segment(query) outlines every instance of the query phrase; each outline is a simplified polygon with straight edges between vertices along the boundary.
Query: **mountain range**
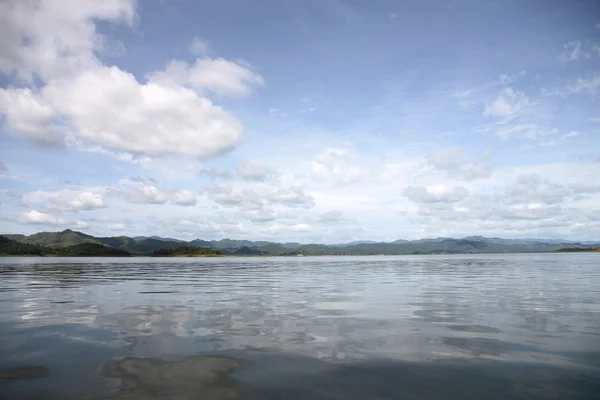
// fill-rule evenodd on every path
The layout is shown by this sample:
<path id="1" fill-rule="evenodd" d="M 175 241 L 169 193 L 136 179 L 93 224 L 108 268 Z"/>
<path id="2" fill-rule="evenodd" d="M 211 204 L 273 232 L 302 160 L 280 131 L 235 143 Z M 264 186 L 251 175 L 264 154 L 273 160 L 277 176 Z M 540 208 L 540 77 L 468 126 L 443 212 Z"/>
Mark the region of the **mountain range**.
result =
<path id="1" fill-rule="evenodd" d="M 415 254 L 464 254 L 552 252 L 562 249 L 584 249 L 600 247 L 600 243 L 547 239 L 508 239 L 473 236 L 458 239 L 452 238 L 439 238 L 412 240 L 398 240 L 391 242 L 360 241 L 342 244 L 302 244 L 293 242 L 281 243 L 262 241 L 236 240 L 232 239 L 210 240 L 197 239 L 190 241 L 154 236 L 137 236 L 97 237 L 68 229 L 60 232 L 42 232 L 27 236 L 18 234 L 4 234 L 3 236 L 19 243 L 57 249 L 89 243 L 103 246 L 109 249 L 116 249 L 135 255 L 150 255 L 157 251 L 188 246 L 217 249 L 224 254 L 245 256 L 322 255 L 392 255 Z"/>

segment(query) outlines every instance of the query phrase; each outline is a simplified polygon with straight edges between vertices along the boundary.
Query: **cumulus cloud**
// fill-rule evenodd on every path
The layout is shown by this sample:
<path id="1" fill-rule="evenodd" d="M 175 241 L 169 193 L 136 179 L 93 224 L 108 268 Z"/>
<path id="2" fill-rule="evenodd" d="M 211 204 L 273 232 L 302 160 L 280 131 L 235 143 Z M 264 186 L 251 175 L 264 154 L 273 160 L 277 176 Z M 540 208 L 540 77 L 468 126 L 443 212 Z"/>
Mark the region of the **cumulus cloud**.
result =
<path id="1" fill-rule="evenodd" d="M 270 209 L 263 209 L 249 210 L 245 212 L 245 213 L 241 215 L 243 218 L 248 220 L 252 222 L 261 224 L 271 222 L 277 219 L 277 215 L 271 207 Z"/>
<path id="2" fill-rule="evenodd" d="M 265 207 L 270 207 L 274 205 L 278 205 L 293 208 L 311 208 L 315 206 L 314 198 L 310 195 L 305 193 L 303 188 L 299 187 L 295 187 L 272 189 L 266 189 L 261 191 L 257 191 L 247 188 L 237 189 L 230 187 L 216 187 L 207 191 L 207 194 L 211 200 L 220 205 L 226 207 L 238 207 L 251 210 L 261 210 Z"/>
<path id="3" fill-rule="evenodd" d="M 492 168 L 484 162 L 473 162 L 465 165 L 459 170 L 464 180 L 469 181 L 476 181 L 474 180 L 489 178 L 492 173 Z"/>
<path id="4" fill-rule="evenodd" d="M 532 204 L 561 204 L 570 192 L 563 186 L 542 180 L 540 176 L 535 174 L 528 175 L 520 175 L 514 183 L 508 187 L 503 202 L 509 205 L 520 205 L 529 206 Z"/>
<path id="5" fill-rule="evenodd" d="M 297 207 L 310 208 L 315 206 L 314 198 L 310 195 L 305 193 L 303 188 L 297 187 L 291 187 L 289 188 L 281 188 L 269 195 L 267 199 L 271 202 L 275 204 L 279 204 L 284 205 L 288 207 Z"/>
<path id="6" fill-rule="evenodd" d="M 78 220 L 74 222 L 74 227 L 77 229 L 87 229 L 91 226 L 89 222 L 84 220 Z"/>
<path id="7" fill-rule="evenodd" d="M 171 61 L 164 70 L 149 75 L 152 80 L 169 82 L 193 87 L 199 90 L 211 92 L 217 95 L 235 97 L 244 97 L 250 94 L 252 86 L 259 86 L 264 84 L 264 79 L 245 65 L 240 64 L 220 58 L 199 58 L 191 65 L 184 61 L 176 60 Z"/>
<path id="8" fill-rule="evenodd" d="M 172 188 L 158 188 L 154 186 L 138 182 L 132 181 L 128 179 L 123 179 L 119 182 L 125 187 L 118 187 L 110 188 L 110 192 L 118 195 L 129 202 L 139 204 L 170 204 L 182 206 L 192 206 L 196 205 L 196 196 L 190 190 L 179 190 Z"/>
<path id="9" fill-rule="evenodd" d="M 243 126 L 232 116 L 219 107 L 213 105 L 209 99 L 200 97 L 192 90 L 181 86 L 171 85 L 164 85 L 159 82 L 150 81 L 145 84 L 138 83 L 134 76 L 115 67 L 99 67 L 85 72 L 73 79 L 53 82 L 42 89 L 42 96 L 50 102 L 58 114 L 68 117 L 73 133 L 83 139 L 89 140 L 107 148 L 148 154 L 171 153 L 184 154 L 206 158 L 219 154 L 232 148 L 243 136 Z"/>
<path id="10" fill-rule="evenodd" d="M 258 163 L 252 162 L 243 162 L 238 165 L 237 171 L 240 177 L 244 180 L 248 181 L 261 182 L 272 181 L 276 176 L 276 172 L 269 167 Z"/>
<path id="11" fill-rule="evenodd" d="M 467 181 L 472 181 L 491 177 L 492 169 L 485 161 L 485 155 L 478 160 L 474 160 L 470 162 L 466 162 L 464 151 L 457 148 L 449 148 L 436 151 L 426 156 L 426 160 L 427 164 L 437 170 L 446 171 L 449 176 L 455 177 Z"/>
<path id="12" fill-rule="evenodd" d="M 68 221 L 62 218 L 53 216 L 49 214 L 43 213 L 36 210 L 31 210 L 21 214 L 19 220 L 22 223 L 26 224 L 47 225 L 64 225 L 68 223 Z"/>
<path id="13" fill-rule="evenodd" d="M 95 20 L 132 24 L 136 11 L 136 0 L 81 1 L 19 0 L 7 0 L 0 3 L 0 73 L 16 73 L 19 78 L 31 81 L 35 75 L 44 81 L 71 76 L 99 64 L 95 53 L 102 52 L 107 40 L 96 29 Z"/>
<path id="14" fill-rule="evenodd" d="M 463 199 L 469 195 L 469 191 L 463 187 L 453 187 L 451 188 L 440 185 L 438 186 L 427 187 L 421 186 L 412 186 L 406 187 L 403 191 L 404 196 L 416 203 L 454 203 Z"/>
<path id="15" fill-rule="evenodd" d="M 366 179 L 372 176 L 376 171 L 372 164 L 363 160 L 353 147 L 345 147 L 327 146 L 320 150 L 316 155 L 311 163 L 311 176 L 315 181 L 322 182 L 329 182 L 339 186 L 343 186 L 355 183 Z"/>
<path id="16" fill-rule="evenodd" d="M 9 170 L 10 169 L 6 166 L 4 162 L 0 161 L 0 172 L 5 172 Z"/>
<path id="17" fill-rule="evenodd" d="M 451 236 L 476 233 L 492 235 L 517 235 L 530 234 L 539 237 L 537 232 L 548 232 L 550 236 L 575 233 L 578 227 L 586 226 L 591 229 L 591 224 L 600 211 L 593 208 L 594 200 L 600 191 L 600 186 L 589 183 L 572 183 L 567 185 L 555 183 L 535 173 L 518 175 L 513 182 L 488 194 L 474 193 L 456 202 L 432 202 L 428 195 L 422 191 L 413 193 L 417 200 L 425 198 L 414 212 L 417 218 L 412 220 L 413 224 L 422 224 L 423 229 L 434 231 L 438 234 L 442 231 Z M 575 205 L 578 201 L 588 202 L 585 211 Z"/>
<path id="18" fill-rule="evenodd" d="M 74 211 L 91 210 L 106 207 L 102 194 L 96 191 L 90 191 L 86 190 L 82 191 L 65 189 L 56 191 L 36 191 L 23 194 L 22 201 L 25 205 L 40 207 L 47 210 L 64 211 Z"/>
<path id="19" fill-rule="evenodd" d="M 426 156 L 427 162 L 432 166 L 438 169 L 455 169 L 459 167 L 462 163 L 464 159 L 464 153 L 461 149 L 455 148 L 449 148 L 447 149 L 443 149 L 432 153 Z"/>
<path id="20" fill-rule="evenodd" d="M 153 73 L 146 82 L 140 83 L 133 75 L 114 66 L 103 65 L 97 56 L 107 47 L 108 39 L 96 32 L 96 21 L 132 23 L 135 14 L 136 0 L 83 1 L 64 2 L 56 1 L 10 0 L 0 3 L 0 73 L 14 73 L 25 86 L 0 89 L 0 114 L 6 131 L 41 144 L 75 144 L 77 148 L 87 148 L 79 142 L 92 142 L 104 149 L 147 154 L 173 153 L 190 155 L 202 159 L 221 154 L 233 148 L 243 138 L 243 126 L 233 116 L 204 96 L 205 92 L 238 96 L 248 95 L 251 86 L 262 84 L 264 80 L 246 66 L 220 58 L 199 58 L 194 65 L 183 67 L 186 79 L 162 79 L 163 76 L 176 76 L 172 73 L 185 63 L 174 59 L 165 71 Z M 43 83 L 33 85 L 34 77 Z"/>
<path id="21" fill-rule="evenodd" d="M 252 189 L 235 189 L 231 187 L 216 187 L 206 191 L 210 199 L 221 206 L 228 207 L 241 207 L 249 209 L 262 209 L 265 199 Z"/>
<path id="22" fill-rule="evenodd" d="M 15 89 L 0 89 L 0 114 L 4 116 L 4 128 L 10 133 L 24 137 L 38 144 L 45 145 L 59 145 L 63 139 L 59 128 L 53 121 L 55 114 L 54 109 L 37 93 L 28 88 L 17 88 Z"/>

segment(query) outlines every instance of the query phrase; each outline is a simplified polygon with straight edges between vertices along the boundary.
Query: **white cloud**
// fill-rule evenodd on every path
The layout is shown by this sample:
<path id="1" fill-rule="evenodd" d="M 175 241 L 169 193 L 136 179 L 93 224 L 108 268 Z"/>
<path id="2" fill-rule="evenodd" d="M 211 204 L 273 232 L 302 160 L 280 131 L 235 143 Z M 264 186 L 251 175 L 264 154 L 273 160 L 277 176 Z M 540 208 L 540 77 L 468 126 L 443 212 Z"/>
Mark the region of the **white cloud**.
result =
<path id="1" fill-rule="evenodd" d="M 122 231 L 125 229 L 125 225 L 122 223 L 113 223 L 108 225 L 108 229 L 114 231 Z"/>
<path id="2" fill-rule="evenodd" d="M 466 181 L 474 181 L 480 179 L 490 178 L 492 174 L 492 168 L 488 165 L 482 162 L 473 162 L 462 166 L 459 171 L 462 177 Z"/>
<path id="3" fill-rule="evenodd" d="M 576 137 L 580 135 L 580 133 L 576 131 L 570 131 L 564 135 L 564 138 L 571 138 Z"/>
<path id="4" fill-rule="evenodd" d="M 514 116 L 533 104 L 533 103 L 523 91 L 516 91 L 511 87 L 504 87 L 499 94 L 492 102 L 485 102 L 483 116 L 508 117 Z"/>
<path id="5" fill-rule="evenodd" d="M 269 167 L 258 163 L 252 162 L 243 162 L 238 165 L 237 171 L 239 175 L 243 180 L 248 181 L 261 182 L 272 181 L 277 175 L 275 171 Z"/>
<path id="6" fill-rule="evenodd" d="M 154 186 L 126 179 L 123 179 L 118 182 L 126 187 L 122 187 L 110 188 L 110 192 L 118 195 L 127 201 L 132 203 L 143 204 L 170 204 L 182 206 L 192 206 L 196 205 L 196 196 L 190 190 L 179 190 L 172 188 L 158 188 Z"/>
<path id="7" fill-rule="evenodd" d="M 600 74 L 592 77 L 586 78 L 581 78 L 577 79 L 575 83 L 568 86 L 570 91 L 575 93 L 584 92 L 594 93 L 600 90 Z"/>
<path id="8" fill-rule="evenodd" d="M 90 191 L 86 190 L 82 191 L 65 189 L 56 191 L 36 191 L 23 194 L 22 199 L 23 203 L 29 206 L 33 206 L 47 210 L 64 211 L 76 211 L 91 210 L 105 207 L 106 205 L 101 193 L 97 191 Z"/>
<path id="9" fill-rule="evenodd" d="M 288 188 L 282 188 L 278 189 L 267 197 L 269 201 L 275 204 L 279 204 L 284 205 L 288 207 L 297 207 L 310 208 L 315 206 L 314 199 L 311 195 L 304 193 L 304 189 L 297 187 L 292 187 Z"/>
<path id="10" fill-rule="evenodd" d="M 0 161 L 0 172 L 5 172 L 9 170 L 10 169 L 6 166 L 4 162 Z"/>
<path id="11" fill-rule="evenodd" d="M 448 148 L 436 151 L 426 156 L 426 160 L 427 164 L 438 170 L 447 172 L 449 176 L 459 177 L 463 180 L 468 181 L 473 181 L 490 177 L 493 169 L 485 162 L 486 154 L 478 160 L 474 160 L 470 162 L 465 162 L 465 156 L 464 151 L 458 148 Z"/>
<path id="12" fill-rule="evenodd" d="M 340 225 L 345 224 L 349 222 L 348 220 L 340 210 L 332 210 L 323 213 L 317 217 L 317 222 L 321 224 L 330 226 L 333 225 Z"/>
<path id="13" fill-rule="evenodd" d="M 569 192 L 565 187 L 545 181 L 538 175 L 532 174 L 530 175 L 519 175 L 515 183 L 508 187 L 502 201 L 505 204 L 512 206 L 530 207 L 533 204 L 545 204 L 552 205 L 562 203 L 569 194 Z"/>
<path id="14" fill-rule="evenodd" d="M 4 115 L 4 127 L 8 132 L 22 136 L 27 138 L 34 142 L 44 145 L 60 144 L 63 140 L 58 128 L 53 121 L 55 117 L 55 112 L 48 102 L 37 93 L 28 88 L 20 89 L 0 89 L 0 115 Z"/>
<path id="15" fill-rule="evenodd" d="M 77 220 L 76 222 L 75 220 L 74 227 L 77 229 L 86 229 L 90 228 L 90 223 L 84 220 Z"/>
<path id="16" fill-rule="evenodd" d="M 209 198 L 216 203 L 225 207 L 240 207 L 250 209 L 262 209 L 264 203 L 263 197 L 251 189 L 236 189 L 229 187 L 216 187 L 207 191 Z"/>
<path id="17" fill-rule="evenodd" d="M 31 80 L 35 74 L 45 81 L 63 77 L 68 77 L 94 66 L 98 63 L 95 53 L 100 52 L 106 47 L 106 38 L 97 32 L 94 20 L 99 20 L 131 24 L 135 16 L 136 0 L 126 0 L 89 1 L 83 0 L 67 1 L 45 0 L 5 0 L 0 3 L 0 73 L 15 72 L 22 79 Z"/>
<path id="18" fill-rule="evenodd" d="M 412 186 L 406 187 L 403 191 L 404 196 L 416 203 L 454 203 L 463 199 L 469 195 L 469 191 L 463 187 L 447 187 L 443 185 L 437 185 L 429 187 L 419 186 Z"/>
<path id="19" fill-rule="evenodd" d="M 600 185 L 591 184 L 587 183 L 578 182 L 574 183 L 573 183 L 568 186 L 570 190 L 577 194 L 585 193 L 586 194 L 592 193 L 596 193 L 600 192 Z"/>
<path id="20" fill-rule="evenodd" d="M 126 73 L 115 67 L 98 67 L 70 80 L 52 82 L 42 90 L 43 96 L 49 100 L 59 114 L 68 118 L 74 135 L 97 143 L 106 148 L 151 154 L 168 153 L 188 154 L 205 158 L 230 150 L 242 137 L 244 129 L 237 120 L 207 99 L 199 97 L 194 91 L 180 86 L 166 85 L 151 81 L 143 85 L 139 84 L 133 75 Z"/>
<path id="21" fill-rule="evenodd" d="M 273 221 L 277 219 L 277 215 L 273 209 L 256 209 L 254 210 L 248 210 L 243 214 L 241 216 L 246 219 L 254 223 L 265 223 Z"/>
<path id="22" fill-rule="evenodd" d="M 378 171 L 374 163 L 364 159 L 352 146 L 328 146 L 321 149 L 316 155 L 311 163 L 311 176 L 313 180 L 327 184 L 330 183 L 339 186 L 344 186 L 363 181 L 372 176 Z"/>
<path id="23" fill-rule="evenodd" d="M 305 193 L 303 189 L 299 187 L 295 187 L 272 189 L 268 189 L 257 191 L 246 188 L 236 189 L 229 187 L 216 187 L 207 191 L 207 194 L 211 200 L 220 205 L 226 207 L 237 207 L 249 210 L 261 210 L 265 207 L 271 207 L 274 205 L 278 205 L 290 208 L 311 208 L 315 206 L 314 198 L 310 195 Z"/>
<path id="24" fill-rule="evenodd" d="M 205 40 L 201 39 L 197 37 L 194 37 L 192 41 L 188 47 L 188 50 L 193 54 L 197 56 L 205 56 L 211 53 L 211 47 L 209 42 Z"/>
<path id="25" fill-rule="evenodd" d="M 169 63 L 164 71 L 161 71 L 150 74 L 150 79 L 155 81 L 168 82 L 189 86 L 201 91 L 205 90 L 214 93 L 218 95 L 236 97 L 244 97 L 250 94 L 251 86 L 259 86 L 264 84 L 264 79 L 245 65 L 240 64 L 220 58 L 199 58 L 191 65 L 184 61 L 178 60 L 174 60 Z"/>
<path id="26" fill-rule="evenodd" d="M 234 117 L 186 85 L 223 95 L 243 96 L 249 94 L 250 86 L 264 83 L 262 77 L 243 65 L 220 58 L 201 58 L 192 67 L 181 61 L 173 60 L 169 67 L 186 75 L 182 82 L 151 78 L 172 75 L 170 70 L 152 74 L 148 82 L 141 83 L 131 74 L 116 67 L 103 65 L 97 55 L 108 48 L 110 40 L 96 32 L 96 21 L 124 22 L 129 24 L 133 21 L 137 2 L 133 0 L 82 1 L 56 1 L 10 0 L 0 3 L 0 74 L 13 72 L 23 80 L 15 82 L 40 88 L 5 88 L 0 90 L 0 111 L 5 129 L 11 134 L 23 136 L 34 142 L 48 144 L 77 143 L 82 140 L 95 143 L 102 149 L 151 154 L 174 153 L 206 158 L 221 154 L 233 148 L 243 137 L 243 127 Z M 34 76 L 39 78 L 41 85 L 33 81 Z"/>
<path id="27" fill-rule="evenodd" d="M 462 163 L 464 159 L 464 153 L 461 149 L 455 148 L 449 148 L 437 151 L 430 154 L 426 157 L 428 164 L 429 164 L 438 169 L 446 170 L 449 169 L 455 169 L 459 167 Z"/>
<path id="28" fill-rule="evenodd" d="M 64 225 L 68 223 L 65 219 L 53 216 L 45 213 L 39 212 L 36 210 L 32 210 L 21 214 L 19 219 L 21 223 L 28 224 L 51 225 Z"/>

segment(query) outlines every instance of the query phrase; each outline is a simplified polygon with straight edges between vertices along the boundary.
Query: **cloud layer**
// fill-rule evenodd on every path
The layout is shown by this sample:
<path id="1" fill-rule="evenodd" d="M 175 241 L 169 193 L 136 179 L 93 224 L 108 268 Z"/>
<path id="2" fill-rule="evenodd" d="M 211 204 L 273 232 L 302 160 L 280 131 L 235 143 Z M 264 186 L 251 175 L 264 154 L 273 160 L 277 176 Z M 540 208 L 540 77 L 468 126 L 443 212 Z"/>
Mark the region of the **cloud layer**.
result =
<path id="1" fill-rule="evenodd" d="M 405 6 L 402 12 L 380 9 L 367 2 L 350 7 L 344 1 L 313 6 L 283 2 L 270 8 L 243 2 L 231 7 L 216 3 L 207 9 L 196 2 L 141 2 L 133 0 L 8 0 L 0 2 L 0 178 L 1 230 L 30 233 L 43 229 L 80 229 L 99 235 L 152 235 L 212 239 L 228 237 L 281 241 L 330 242 L 448 236 L 557 237 L 592 240 L 600 237 L 600 118 L 597 105 L 600 98 L 599 48 L 596 23 L 580 4 L 558 5 L 552 10 L 506 4 L 503 13 L 489 5 L 457 4 L 438 15 L 418 1 Z M 511 34 L 500 27 L 511 25 Z"/>

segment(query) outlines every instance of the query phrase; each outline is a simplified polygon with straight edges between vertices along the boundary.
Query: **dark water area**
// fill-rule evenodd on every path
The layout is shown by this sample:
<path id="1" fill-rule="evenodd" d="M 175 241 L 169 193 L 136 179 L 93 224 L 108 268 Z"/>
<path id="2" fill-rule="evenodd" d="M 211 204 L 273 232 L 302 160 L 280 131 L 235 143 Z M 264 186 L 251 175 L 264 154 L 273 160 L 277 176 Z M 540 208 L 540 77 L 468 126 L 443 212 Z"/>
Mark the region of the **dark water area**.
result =
<path id="1" fill-rule="evenodd" d="M 0 258 L 0 399 L 424 399 L 600 399 L 600 256 L 596 254 L 529 254 L 523 255 L 162 259 L 139 258 L 123 259 Z"/>

